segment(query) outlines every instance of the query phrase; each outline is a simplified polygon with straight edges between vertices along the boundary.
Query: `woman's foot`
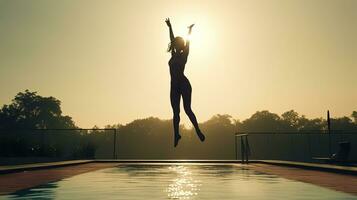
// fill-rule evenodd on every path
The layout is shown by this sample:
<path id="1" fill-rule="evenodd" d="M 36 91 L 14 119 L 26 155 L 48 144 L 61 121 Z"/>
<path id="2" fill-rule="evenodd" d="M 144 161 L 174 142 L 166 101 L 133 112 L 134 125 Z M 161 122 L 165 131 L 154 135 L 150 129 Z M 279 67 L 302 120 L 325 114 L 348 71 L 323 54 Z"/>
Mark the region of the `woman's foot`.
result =
<path id="1" fill-rule="evenodd" d="M 178 144 L 178 143 L 181 138 L 181 137 L 178 133 L 177 135 L 175 134 L 174 142 L 174 146 L 175 148 Z"/>
<path id="2" fill-rule="evenodd" d="M 205 135 L 200 131 L 198 131 L 197 134 L 199 138 L 201 141 L 201 142 L 205 141 Z"/>

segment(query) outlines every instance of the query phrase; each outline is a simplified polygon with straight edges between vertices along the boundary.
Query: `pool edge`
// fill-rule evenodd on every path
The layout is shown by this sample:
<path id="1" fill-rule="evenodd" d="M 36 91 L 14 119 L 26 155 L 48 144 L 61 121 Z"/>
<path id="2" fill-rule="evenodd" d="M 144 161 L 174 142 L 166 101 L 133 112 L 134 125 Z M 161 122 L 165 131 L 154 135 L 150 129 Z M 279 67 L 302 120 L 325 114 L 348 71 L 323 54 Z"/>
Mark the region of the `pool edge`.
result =
<path id="1" fill-rule="evenodd" d="M 118 159 L 114 160 L 108 159 L 95 159 L 93 160 L 74 160 L 57 162 L 41 163 L 7 166 L 0 166 L 0 174 L 6 174 L 19 172 L 26 171 L 46 169 L 62 167 L 91 163 L 107 163 L 130 164 L 135 164 L 152 163 L 156 164 L 165 163 L 167 164 L 172 163 L 185 163 L 218 164 L 242 164 L 242 162 L 238 160 L 153 160 L 149 159 L 145 160 L 131 159 Z M 243 164 L 246 165 L 257 163 L 275 165 L 289 167 L 300 168 L 310 170 L 315 170 L 335 173 L 353 175 L 357 176 L 357 167 L 325 164 L 321 164 L 301 162 L 288 161 L 276 160 L 252 160 L 247 164 Z"/>

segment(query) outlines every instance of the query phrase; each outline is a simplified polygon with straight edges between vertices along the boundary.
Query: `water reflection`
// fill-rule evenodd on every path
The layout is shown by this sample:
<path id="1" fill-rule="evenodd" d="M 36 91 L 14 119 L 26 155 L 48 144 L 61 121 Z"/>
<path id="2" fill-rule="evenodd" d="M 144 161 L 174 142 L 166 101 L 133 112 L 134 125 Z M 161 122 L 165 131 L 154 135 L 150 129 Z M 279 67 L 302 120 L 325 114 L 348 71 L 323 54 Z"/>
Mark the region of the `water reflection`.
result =
<path id="1" fill-rule="evenodd" d="M 55 190 L 58 186 L 57 182 L 53 182 L 42 185 L 35 187 L 37 188 L 32 188 L 18 191 L 8 196 L 8 199 L 25 200 L 35 200 L 39 199 L 46 200 L 51 200 L 55 199 Z M 1 200 L 1 196 L 0 198 Z"/>
<path id="2" fill-rule="evenodd" d="M 111 168 L 85 173 L 56 182 L 21 191 L 5 196 L 0 196 L 0 199 L 7 199 L 20 200 L 25 199 L 41 199 L 45 200 L 60 199 L 81 199 L 130 200 L 153 199 L 157 200 L 174 199 L 216 199 L 233 200 L 237 199 L 252 200 L 274 200 L 278 199 L 301 200 L 356 200 L 357 197 L 344 193 L 339 192 L 313 185 L 286 179 L 273 175 L 257 172 L 239 165 L 212 165 L 180 164 L 170 165 L 163 164 L 159 165 L 123 165 L 115 168 Z"/>
<path id="3" fill-rule="evenodd" d="M 186 166 L 172 166 L 168 168 L 172 173 L 176 173 L 177 177 L 172 180 L 172 183 L 169 184 L 166 190 L 167 194 L 170 199 L 192 199 L 196 196 L 197 196 L 200 189 L 201 183 L 201 181 L 197 179 L 190 169 Z"/>

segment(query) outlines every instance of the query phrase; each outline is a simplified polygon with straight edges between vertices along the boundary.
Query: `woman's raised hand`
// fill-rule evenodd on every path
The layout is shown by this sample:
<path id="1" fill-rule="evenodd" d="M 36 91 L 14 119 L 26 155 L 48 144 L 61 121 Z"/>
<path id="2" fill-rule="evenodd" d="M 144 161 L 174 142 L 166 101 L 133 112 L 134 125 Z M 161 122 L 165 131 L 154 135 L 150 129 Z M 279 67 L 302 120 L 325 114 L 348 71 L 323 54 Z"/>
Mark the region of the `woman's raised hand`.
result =
<path id="1" fill-rule="evenodd" d="M 195 24 L 190 24 L 192 25 L 188 26 L 189 31 L 188 32 L 189 36 L 191 34 L 192 30 L 192 29 Z"/>
<path id="2" fill-rule="evenodd" d="M 167 17 L 165 21 L 168 27 L 171 27 L 170 19 L 168 18 Z"/>

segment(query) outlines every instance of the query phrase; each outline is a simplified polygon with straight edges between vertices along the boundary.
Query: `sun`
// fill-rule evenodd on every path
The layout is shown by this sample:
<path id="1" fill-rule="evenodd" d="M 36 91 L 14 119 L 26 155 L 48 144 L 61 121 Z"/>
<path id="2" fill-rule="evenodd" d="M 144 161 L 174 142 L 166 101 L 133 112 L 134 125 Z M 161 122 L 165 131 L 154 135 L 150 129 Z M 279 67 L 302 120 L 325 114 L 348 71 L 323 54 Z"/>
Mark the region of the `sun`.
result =
<path id="1" fill-rule="evenodd" d="M 192 35 L 188 35 L 188 33 L 184 38 L 186 42 L 191 40 L 192 39 Z"/>
<path id="2" fill-rule="evenodd" d="M 213 42 L 214 42 L 215 38 L 214 37 L 216 30 L 215 32 L 215 27 L 214 20 L 210 19 L 212 18 L 207 15 L 203 15 L 196 14 L 198 15 L 185 15 L 183 18 L 182 16 L 178 17 L 173 17 L 171 18 L 171 22 L 173 26 L 173 29 L 175 36 L 179 36 L 183 37 L 186 41 L 190 40 L 193 48 L 207 49 L 208 45 Z M 188 28 L 191 24 L 195 24 L 192 29 L 192 31 L 191 35 L 188 35 Z"/>
<path id="3" fill-rule="evenodd" d="M 208 53 L 207 51 L 211 50 L 213 47 L 215 42 L 214 31 L 210 29 L 210 28 L 207 24 L 198 22 L 197 24 L 196 22 L 194 27 L 193 27 L 191 35 L 188 34 L 187 24 L 185 27 L 185 31 L 183 35 L 182 35 L 185 40 L 186 41 L 190 41 L 190 47 L 192 51 L 198 51 L 195 53 Z"/>
<path id="4" fill-rule="evenodd" d="M 187 67 L 188 73 L 193 76 L 200 74 L 204 68 L 206 74 L 213 73 L 212 68 L 213 70 L 214 65 L 212 64 L 217 62 L 217 57 L 222 53 L 218 51 L 223 48 L 219 40 L 223 38 L 219 38 L 221 28 L 218 28 L 222 25 L 215 20 L 215 18 L 207 14 L 202 15 L 192 16 L 176 17 L 172 17 L 171 20 L 175 36 L 180 36 L 186 40 L 186 41 L 190 40 L 190 50 L 189 61 L 188 65 L 192 66 L 194 67 Z M 195 24 L 192 30 L 191 35 L 188 35 L 188 28 L 191 24 Z"/>

